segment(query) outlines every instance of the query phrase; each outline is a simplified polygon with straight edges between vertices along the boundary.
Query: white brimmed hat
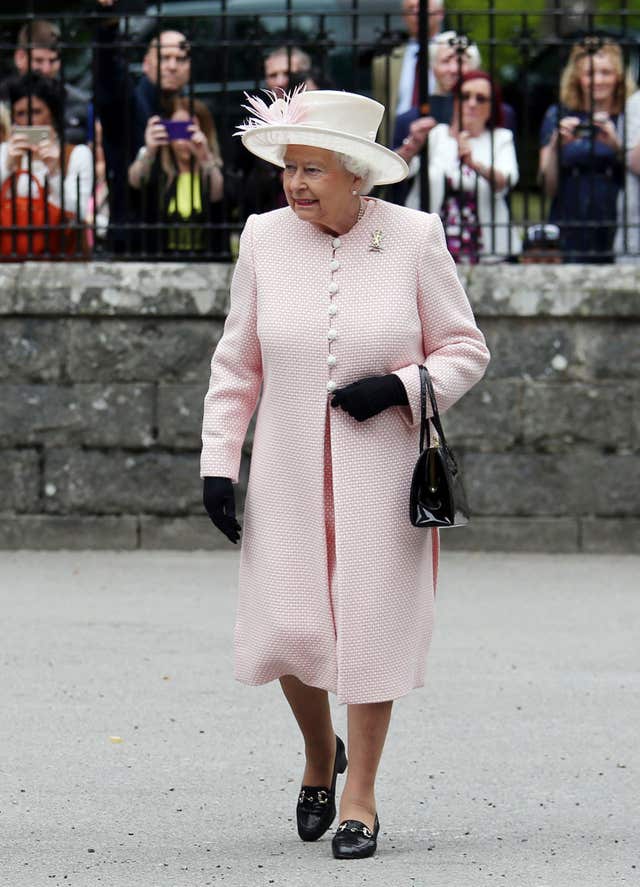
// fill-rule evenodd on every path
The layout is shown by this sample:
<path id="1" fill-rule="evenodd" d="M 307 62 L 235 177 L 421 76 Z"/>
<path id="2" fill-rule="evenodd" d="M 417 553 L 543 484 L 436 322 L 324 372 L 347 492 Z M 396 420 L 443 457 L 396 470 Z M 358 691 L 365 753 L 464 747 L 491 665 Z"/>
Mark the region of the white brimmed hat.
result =
<path id="1" fill-rule="evenodd" d="M 255 155 L 280 167 L 285 167 L 279 149 L 282 145 L 295 144 L 321 148 L 354 157 L 368 166 L 372 176 L 371 185 L 392 184 L 403 180 L 408 174 L 408 166 L 399 155 L 376 142 L 375 138 L 384 113 L 384 106 L 376 101 L 353 93 L 325 90 L 306 91 L 303 87 L 281 97 L 270 91 L 265 91 L 271 100 L 269 105 L 260 97 L 246 95 L 249 104 L 243 106 L 253 115 L 238 129 L 245 147 Z"/>

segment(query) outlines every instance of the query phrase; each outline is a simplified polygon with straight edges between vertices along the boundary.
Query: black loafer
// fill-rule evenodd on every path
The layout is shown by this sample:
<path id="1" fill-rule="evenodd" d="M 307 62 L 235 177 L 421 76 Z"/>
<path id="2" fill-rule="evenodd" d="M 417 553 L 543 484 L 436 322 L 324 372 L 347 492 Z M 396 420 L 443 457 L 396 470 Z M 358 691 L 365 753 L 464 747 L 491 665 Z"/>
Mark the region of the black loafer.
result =
<path id="1" fill-rule="evenodd" d="M 373 832 L 361 821 L 351 820 L 345 820 L 339 826 L 332 840 L 332 849 L 334 857 L 338 859 L 359 859 L 372 856 L 377 848 L 377 838 L 379 831 L 379 821 L 376 813 Z"/>
<path id="2" fill-rule="evenodd" d="M 347 766 L 347 759 L 344 744 L 340 738 L 336 735 L 336 750 L 331 787 L 302 785 L 296 809 L 297 828 L 300 838 L 305 841 L 314 841 L 321 837 L 331 825 L 336 816 L 335 789 L 338 773 L 343 773 Z"/>

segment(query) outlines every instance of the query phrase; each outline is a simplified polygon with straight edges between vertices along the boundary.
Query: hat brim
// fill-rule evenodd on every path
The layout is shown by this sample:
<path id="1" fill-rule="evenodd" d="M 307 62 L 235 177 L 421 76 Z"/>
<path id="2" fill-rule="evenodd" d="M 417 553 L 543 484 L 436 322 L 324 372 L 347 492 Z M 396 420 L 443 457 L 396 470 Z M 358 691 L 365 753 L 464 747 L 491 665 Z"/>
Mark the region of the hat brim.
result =
<path id="1" fill-rule="evenodd" d="M 243 144 L 252 153 L 261 158 L 282 168 L 284 167 L 278 148 L 284 145 L 297 144 L 325 149 L 354 157 L 363 162 L 368 166 L 372 175 L 372 186 L 391 184 L 404 180 L 409 172 L 407 164 L 398 154 L 379 144 L 368 139 L 338 131 L 301 124 L 273 124 L 254 127 L 243 132 L 241 138 Z"/>

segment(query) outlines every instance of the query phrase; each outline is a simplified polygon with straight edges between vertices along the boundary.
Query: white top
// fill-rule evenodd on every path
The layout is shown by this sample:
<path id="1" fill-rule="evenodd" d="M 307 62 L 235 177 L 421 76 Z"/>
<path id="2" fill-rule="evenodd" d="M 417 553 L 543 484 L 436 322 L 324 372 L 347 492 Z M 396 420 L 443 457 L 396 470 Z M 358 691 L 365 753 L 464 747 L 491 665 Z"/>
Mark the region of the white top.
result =
<path id="1" fill-rule="evenodd" d="M 627 228 L 626 239 L 622 227 L 618 227 L 614 244 L 614 251 L 617 255 L 616 262 L 627 264 L 640 264 L 640 255 L 621 255 L 625 253 L 640 253 L 640 177 L 627 169 L 625 188 L 626 194 L 626 208 L 625 204 L 625 193 L 621 191 L 618 198 L 618 225 L 622 226 L 625 216 L 627 225 L 632 226 Z M 627 156 L 640 141 L 640 90 L 627 99 L 624 115 L 620 115 L 618 122 L 619 137 L 626 135 Z M 622 124 L 625 118 L 627 123 Z"/>
<path id="2" fill-rule="evenodd" d="M 496 190 L 492 199 L 490 182 L 466 166 L 460 167 L 457 141 L 450 133 L 449 124 L 439 124 L 429 132 L 430 211 L 440 212 L 445 194 L 446 179 L 450 181 L 453 187 L 474 192 L 477 185 L 478 215 L 482 233 L 482 244 L 481 253 L 485 256 L 503 256 L 521 253 L 522 245 L 520 234 L 511 224 L 509 211 L 505 197 L 518 181 L 519 173 L 512 131 L 502 128 L 484 131 L 480 136 L 469 139 L 473 158 L 485 166 L 493 165 L 494 169 L 507 177 L 510 186 L 502 191 Z M 419 178 L 415 178 L 405 204 L 412 208 L 419 208 Z M 413 159 L 409 174 L 415 175 L 419 169 L 419 160 Z M 490 226 L 493 221 L 496 227 L 493 232 Z"/>
<path id="3" fill-rule="evenodd" d="M 64 211 L 76 215 L 78 211 L 78 182 L 79 184 L 79 215 L 82 220 L 86 218 L 89 199 L 92 191 L 93 173 L 93 163 L 91 151 L 86 145 L 76 145 L 70 155 L 67 170 L 64 180 Z M 62 205 L 61 192 L 61 173 L 50 176 L 44 163 L 35 159 L 32 162 L 32 174 L 43 187 L 48 175 L 49 202 L 58 207 Z M 0 185 L 8 178 L 7 158 L 8 146 L 5 142 L 0 144 Z M 20 175 L 17 180 L 17 196 L 27 196 L 29 192 L 28 176 Z M 35 183 L 31 183 L 31 192 L 34 199 L 39 195 Z M 22 156 L 21 169 L 28 169 L 27 156 Z"/>

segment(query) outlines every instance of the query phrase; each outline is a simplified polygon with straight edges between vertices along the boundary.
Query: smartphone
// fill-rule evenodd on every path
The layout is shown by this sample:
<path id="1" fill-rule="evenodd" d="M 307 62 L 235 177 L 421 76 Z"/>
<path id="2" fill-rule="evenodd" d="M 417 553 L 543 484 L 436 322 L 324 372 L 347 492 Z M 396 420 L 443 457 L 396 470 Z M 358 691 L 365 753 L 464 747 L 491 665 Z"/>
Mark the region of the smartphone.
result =
<path id="1" fill-rule="evenodd" d="M 183 140 L 189 141 L 191 138 L 191 127 L 194 125 L 189 121 L 175 121 L 168 119 L 162 119 L 159 121 L 165 128 L 170 141 Z"/>
<path id="2" fill-rule="evenodd" d="M 24 125 L 17 125 L 13 127 L 13 133 L 25 135 L 30 145 L 37 145 L 41 142 L 49 139 L 50 135 L 49 127 L 44 126 Z"/>
<path id="3" fill-rule="evenodd" d="M 451 124 L 453 116 L 453 95 L 443 96 L 430 96 L 430 115 L 439 123 Z"/>
<path id="4" fill-rule="evenodd" d="M 450 124 L 452 120 L 453 110 L 453 96 L 431 96 L 429 102 L 420 105 L 419 111 L 421 116 L 430 116 L 434 118 L 437 123 L 445 123 Z"/>
<path id="5" fill-rule="evenodd" d="M 529 244 L 548 245 L 557 245 L 560 240 L 560 228 L 556 224 L 550 223 L 530 225 L 526 230 L 526 239 Z"/>
<path id="6" fill-rule="evenodd" d="M 576 139 L 593 139 L 599 130 L 599 129 L 595 124 L 581 123 L 574 128 L 573 134 Z"/>

